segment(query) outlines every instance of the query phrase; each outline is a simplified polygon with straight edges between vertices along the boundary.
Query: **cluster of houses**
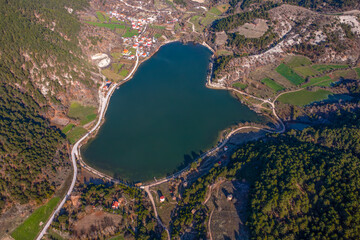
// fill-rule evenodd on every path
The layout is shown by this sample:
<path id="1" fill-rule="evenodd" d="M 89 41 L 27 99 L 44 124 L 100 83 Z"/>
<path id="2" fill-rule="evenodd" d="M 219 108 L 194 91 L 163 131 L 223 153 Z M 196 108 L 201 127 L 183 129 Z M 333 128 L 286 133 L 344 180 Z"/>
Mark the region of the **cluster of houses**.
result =
<path id="1" fill-rule="evenodd" d="M 155 19 L 154 17 L 150 17 L 146 19 L 142 18 L 143 19 L 139 19 L 122 14 L 115 11 L 109 11 L 108 13 L 110 16 L 110 18 L 114 18 L 120 21 L 126 21 L 126 20 L 131 22 L 131 26 L 133 30 L 134 29 L 138 30 L 139 34 L 141 32 L 143 27 L 147 24 L 151 23 L 156 20 Z"/>
<path id="2" fill-rule="evenodd" d="M 139 55 L 142 57 L 148 57 L 150 49 L 156 41 L 154 38 L 142 37 L 133 36 L 132 38 L 123 38 L 124 43 L 126 47 L 123 51 L 123 56 L 124 56 L 129 59 L 134 59 L 135 57 L 136 56 L 130 53 L 132 52 L 128 50 L 131 48 L 133 48 L 139 51 Z"/>
<path id="3" fill-rule="evenodd" d="M 103 86 L 103 90 L 108 90 L 112 83 L 110 80 L 106 79 L 105 85 Z"/>

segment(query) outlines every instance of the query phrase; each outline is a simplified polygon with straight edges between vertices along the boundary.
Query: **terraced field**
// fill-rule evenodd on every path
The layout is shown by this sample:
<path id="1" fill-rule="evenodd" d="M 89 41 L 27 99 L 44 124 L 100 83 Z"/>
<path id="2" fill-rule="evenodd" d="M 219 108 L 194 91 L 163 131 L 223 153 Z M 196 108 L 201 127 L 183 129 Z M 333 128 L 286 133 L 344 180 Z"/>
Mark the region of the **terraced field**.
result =
<path id="1" fill-rule="evenodd" d="M 304 78 L 303 78 L 297 74 L 288 66 L 282 63 L 276 68 L 276 72 L 277 72 L 283 76 L 287 79 L 293 84 L 295 85 L 299 85 L 305 81 Z"/>
<path id="2" fill-rule="evenodd" d="M 280 90 L 286 89 L 283 86 L 277 83 L 273 80 L 269 78 L 264 78 L 264 79 L 260 81 L 270 88 L 275 92 L 282 91 Z"/>

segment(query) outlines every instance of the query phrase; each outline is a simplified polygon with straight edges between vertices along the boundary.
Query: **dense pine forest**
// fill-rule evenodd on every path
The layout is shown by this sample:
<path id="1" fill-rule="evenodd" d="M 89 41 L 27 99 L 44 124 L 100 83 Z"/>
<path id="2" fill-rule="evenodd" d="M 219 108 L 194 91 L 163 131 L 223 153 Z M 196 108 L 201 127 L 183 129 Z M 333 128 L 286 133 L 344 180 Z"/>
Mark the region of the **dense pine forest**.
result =
<path id="1" fill-rule="evenodd" d="M 171 230 L 174 237 L 182 234 L 184 229 L 192 226 L 201 238 L 206 236 L 206 222 L 208 211 L 207 207 L 202 205 L 209 185 L 221 179 L 246 181 L 250 183 L 250 202 L 248 208 L 248 215 L 247 224 L 252 239 L 358 239 L 360 235 L 360 205 L 358 200 L 360 192 L 360 162 L 359 158 L 360 148 L 360 112 L 347 112 L 338 113 L 332 125 L 310 127 L 303 130 L 292 130 L 284 134 L 271 134 L 265 139 L 249 143 L 241 147 L 234 153 L 230 162 L 226 167 L 215 166 L 211 171 L 186 190 L 180 203 L 175 212 Z M 196 213 L 192 214 L 194 208 Z"/>

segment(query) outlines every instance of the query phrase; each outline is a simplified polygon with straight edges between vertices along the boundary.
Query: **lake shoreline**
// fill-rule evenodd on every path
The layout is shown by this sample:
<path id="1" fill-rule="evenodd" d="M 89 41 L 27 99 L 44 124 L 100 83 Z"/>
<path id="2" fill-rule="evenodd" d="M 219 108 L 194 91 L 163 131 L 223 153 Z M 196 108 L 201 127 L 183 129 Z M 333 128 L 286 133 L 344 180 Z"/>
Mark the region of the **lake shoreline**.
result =
<path id="1" fill-rule="evenodd" d="M 102 117 L 101 123 L 95 131 L 80 143 L 79 149 L 83 146 L 87 144 L 90 140 L 95 139 L 101 126 L 105 123 L 105 115 L 108 109 L 111 97 L 114 93 L 117 88 L 126 82 L 130 81 L 134 76 L 134 75 L 138 70 L 139 66 L 143 63 L 148 60 L 158 52 L 162 47 L 171 43 L 178 42 L 183 44 L 185 43 L 177 39 L 175 40 L 167 41 L 162 44 L 153 54 L 145 59 L 141 60 L 130 77 L 124 81 L 121 82 L 111 89 L 110 97 L 107 100 L 105 110 Z M 115 178 L 109 174 L 108 174 L 106 170 L 97 168 L 83 158 L 83 154 L 81 150 L 80 150 L 79 159 L 82 166 L 89 171 L 99 176 L 108 180 L 112 181 L 117 178 Z M 218 132 L 217 140 L 219 141 L 224 138 L 224 132 L 229 132 L 240 125 L 232 125 Z M 205 47 L 213 54 L 213 50 L 206 45 L 199 43 L 195 42 L 191 42 L 195 45 L 199 44 Z M 208 85 L 208 80 L 205 86 L 208 88 L 213 88 Z M 210 57 L 210 65 L 214 55 Z M 207 149 L 209 152 L 212 148 L 211 147 Z M 184 171 L 187 167 L 186 167 L 180 171 Z M 150 182 L 153 180 L 147 180 L 146 182 Z M 166 176 L 170 173 L 163 175 Z M 177 171 L 178 169 L 173 170 Z M 185 44 L 190 43 L 187 42 Z M 230 92 L 232 91 L 227 90 Z M 208 69 L 209 71 L 209 66 Z"/>

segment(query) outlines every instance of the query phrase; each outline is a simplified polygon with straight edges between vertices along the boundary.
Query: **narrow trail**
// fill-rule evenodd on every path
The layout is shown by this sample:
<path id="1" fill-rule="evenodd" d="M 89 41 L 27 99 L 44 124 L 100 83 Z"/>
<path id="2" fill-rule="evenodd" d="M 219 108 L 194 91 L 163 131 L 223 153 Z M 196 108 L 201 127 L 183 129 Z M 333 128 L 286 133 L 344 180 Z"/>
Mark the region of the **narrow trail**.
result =
<path id="1" fill-rule="evenodd" d="M 156 207 L 155 202 L 151 193 L 148 186 L 143 188 L 148 195 L 150 200 L 153 207 L 155 216 L 159 224 L 164 228 L 167 233 L 168 237 L 168 240 L 172 239 L 170 237 L 170 233 L 168 229 L 166 227 L 162 222 L 158 215 Z"/>
<path id="2" fill-rule="evenodd" d="M 215 209 L 215 207 L 211 212 L 209 217 L 208 224 L 209 239 L 212 240 L 213 240 L 211 230 L 211 221 L 213 213 Z"/>

